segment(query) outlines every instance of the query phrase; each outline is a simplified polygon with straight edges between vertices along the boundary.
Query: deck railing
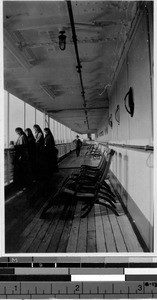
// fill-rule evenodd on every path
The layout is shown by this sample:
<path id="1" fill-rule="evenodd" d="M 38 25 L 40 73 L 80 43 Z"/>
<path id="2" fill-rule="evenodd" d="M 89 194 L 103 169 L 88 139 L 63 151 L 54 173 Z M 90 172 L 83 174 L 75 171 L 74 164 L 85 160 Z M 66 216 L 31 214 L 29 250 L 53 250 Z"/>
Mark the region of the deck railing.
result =
<path id="1" fill-rule="evenodd" d="M 56 146 L 59 152 L 58 153 L 58 157 L 59 159 L 63 157 L 65 155 L 69 153 L 75 149 L 75 143 L 71 142 L 73 143 L 67 143 L 57 144 Z"/>
<path id="2" fill-rule="evenodd" d="M 15 153 L 14 149 L 6 148 L 4 151 L 4 180 L 5 186 L 8 185 L 13 182 L 13 157 Z M 57 144 L 56 146 L 58 150 L 58 158 L 59 160 L 67 154 L 74 150 L 75 148 L 75 143 L 71 142 L 73 143 L 67 143 Z"/>
<path id="3" fill-rule="evenodd" d="M 104 142 L 105 143 L 101 142 L 99 144 L 103 146 L 111 146 L 119 148 L 127 149 L 131 150 L 140 151 L 149 152 L 153 152 L 154 150 L 154 146 L 148 145 L 142 146 L 144 145 L 134 145 L 120 144 L 116 143 Z"/>
<path id="4" fill-rule="evenodd" d="M 5 185 L 7 185 L 11 183 L 12 181 L 13 183 L 13 158 L 15 151 L 12 149 L 5 149 L 4 154 L 4 179 Z"/>

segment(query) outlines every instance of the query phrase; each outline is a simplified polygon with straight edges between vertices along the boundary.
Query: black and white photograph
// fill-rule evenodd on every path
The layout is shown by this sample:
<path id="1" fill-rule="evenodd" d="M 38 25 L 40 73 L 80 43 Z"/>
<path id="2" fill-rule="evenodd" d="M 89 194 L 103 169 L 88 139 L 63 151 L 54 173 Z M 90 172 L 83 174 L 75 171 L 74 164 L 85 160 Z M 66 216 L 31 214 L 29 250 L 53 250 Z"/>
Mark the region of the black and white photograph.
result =
<path id="1" fill-rule="evenodd" d="M 4 221 L 4 254 L 82 254 L 149 253 L 154 253 L 154 119 L 154 104 L 153 95 L 154 77 L 153 70 L 154 62 L 153 45 L 154 27 L 153 23 L 154 9 L 154 1 L 82 1 L 78 0 L 58 1 L 27 1 L 3 1 L 3 67 L 4 135 L 3 149 L 4 155 L 4 204 L 1 210 Z"/>

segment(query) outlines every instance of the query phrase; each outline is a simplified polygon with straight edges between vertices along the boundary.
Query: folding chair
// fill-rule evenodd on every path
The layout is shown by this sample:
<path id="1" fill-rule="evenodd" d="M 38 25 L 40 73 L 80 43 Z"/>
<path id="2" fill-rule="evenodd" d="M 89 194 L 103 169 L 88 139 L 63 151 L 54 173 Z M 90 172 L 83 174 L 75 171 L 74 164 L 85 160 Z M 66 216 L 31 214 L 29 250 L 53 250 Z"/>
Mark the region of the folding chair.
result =
<path id="1" fill-rule="evenodd" d="M 118 216 L 118 212 L 117 214 L 115 203 L 114 205 L 115 200 L 110 193 L 109 188 L 105 188 L 105 187 L 104 183 L 107 178 L 108 172 L 110 167 L 112 156 L 113 156 L 115 151 L 111 149 L 109 154 L 108 155 L 108 160 L 106 164 L 105 163 L 105 168 L 103 172 L 103 174 L 95 184 L 94 187 L 89 182 L 84 185 L 83 186 L 83 182 L 81 182 L 77 181 L 73 183 L 73 186 L 65 185 L 61 191 L 61 193 L 73 196 L 73 198 L 80 198 L 88 202 L 87 203 L 83 208 L 82 211 L 86 210 L 86 212 L 81 216 L 82 218 L 86 217 L 96 203 L 104 206 L 110 209 L 111 210 Z M 109 204 L 105 203 L 109 201 Z"/>
<path id="2" fill-rule="evenodd" d="M 80 173 L 75 174 L 71 174 L 69 177 L 69 178 L 66 183 L 66 188 L 67 186 L 76 187 L 74 186 L 82 183 L 85 184 L 85 183 L 92 182 L 92 185 L 96 183 L 101 177 L 105 168 L 106 160 L 105 154 L 104 153 L 98 167 L 91 167 L 87 165 L 82 165 L 81 168 Z"/>
<path id="3" fill-rule="evenodd" d="M 90 187 L 90 189 L 95 189 L 96 183 L 101 181 L 101 177 L 103 176 L 107 163 L 108 158 L 109 160 L 110 154 L 112 157 L 113 151 L 114 150 L 106 150 L 108 151 L 104 151 L 103 155 L 98 167 L 94 167 L 87 165 L 82 165 L 83 169 L 82 168 L 80 174 L 72 174 L 69 178 L 64 186 L 64 187 L 68 187 L 73 189 L 82 190 L 82 187 L 86 189 Z M 104 194 L 105 192 L 105 185 L 108 192 L 108 193 L 111 197 L 115 197 L 115 196 L 105 181 L 102 187 Z"/>

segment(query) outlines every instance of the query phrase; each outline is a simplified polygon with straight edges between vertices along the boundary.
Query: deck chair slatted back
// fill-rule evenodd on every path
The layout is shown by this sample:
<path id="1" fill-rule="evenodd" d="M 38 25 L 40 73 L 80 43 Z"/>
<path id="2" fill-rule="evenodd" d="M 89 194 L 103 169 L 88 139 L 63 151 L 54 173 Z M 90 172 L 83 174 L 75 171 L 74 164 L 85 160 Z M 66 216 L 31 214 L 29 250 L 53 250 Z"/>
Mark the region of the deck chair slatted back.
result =
<path id="1" fill-rule="evenodd" d="M 110 167 L 113 155 L 114 155 L 115 152 L 112 148 L 109 153 L 106 155 L 108 156 L 106 162 L 104 170 L 103 168 L 103 173 L 99 182 L 102 183 L 106 178 L 108 174 Z"/>

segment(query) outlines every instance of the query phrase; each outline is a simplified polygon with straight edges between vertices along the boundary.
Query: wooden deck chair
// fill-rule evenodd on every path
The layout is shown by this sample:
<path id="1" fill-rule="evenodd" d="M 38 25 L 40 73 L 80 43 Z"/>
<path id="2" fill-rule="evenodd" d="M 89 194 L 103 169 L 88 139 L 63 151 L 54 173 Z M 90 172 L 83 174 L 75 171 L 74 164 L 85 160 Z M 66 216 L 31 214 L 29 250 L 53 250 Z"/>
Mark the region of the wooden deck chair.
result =
<path id="1" fill-rule="evenodd" d="M 93 150 L 94 146 L 95 145 L 91 144 L 87 147 L 87 150 L 85 154 L 85 156 L 88 155 L 90 155 L 91 151 Z"/>
<path id="2" fill-rule="evenodd" d="M 74 178 L 70 176 L 66 177 L 62 183 L 60 187 L 53 197 L 51 202 L 49 202 L 47 206 L 44 209 L 40 217 L 44 217 L 46 211 L 52 206 L 52 202 L 57 198 L 62 196 L 61 195 L 67 193 L 65 194 L 70 195 L 74 198 L 78 191 L 78 196 L 81 197 L 86 192 L 91 193 L 93 196 L 93 194 L 97 188 L 97 184 L 100 180 L 101 183 L 101 178 L 104 172 L 107 165 L 107 161 L 110 156 L 109 150 L 106 157 L 106 153 L 104 153 L 103 158 L 101 162 L 101 166 L 99 163 L 99 168 L 96 168 L 96 171 L 99 171 L 96 176 L 92 177 L 89 176 L 87 177 L 81 175 Z M 114 198 L 116 196 L 111 192 L 106 193 L 103 189 L 103 193 L 102 194 L 100 190 L 100 196 L 105 196 L 105 200 L 108 201 L 115 209 L 115 204 L 114 206 L 113 202 L 115 203 L 116 202 Z M 94 179 L 97 178 L 97 180 Z"/>
<path id="3" fill-rule="evenodd" d="M 101 170 L 104 166 L 108 152 L 108 149 L 107 151 L 105 150 L 102 155 L 102 157 L 100 161 L 98 166 L 93 166 L 82 164 L 80 169 L 80 173 L 75 174 L 71 174 L 69 178 L 70 179 L 74 179 L 82 177 L 84 179 L 89 177 L 89 179 L 93 177 L 94 181 L 96 179 L 95 177 L 101 173 Z"/>
<path id="4" fill-rule="evenodd" d="M 112 156 L 113 150 L 110 150 L 104 153 L 103 154 L 103 158 L 101 161 L 101 167 L 99 163 L 99 167 L 93 170 L 86 171 L 76 176 L 71 176 L 67 181 L 65 186 L 64 184 L 64 188 L 66 187 L 70 188 L 74 190 L 74 189 L 80 192 L 81 191 L 82 192 L 88 190 L 92 190 L 92 192 L 95 188 L 98 181 L 99 182 L 101 181 L 101 177 L 104 175 L 105 169 L 107 165 L 107 162 L 110 156 Z M 113 192 L 112 192 L 110 188 L 106 183 L 106 189 L 105 187 L 105 183 L 104 183 L 101 188 L 102 189 L 102 193 L 107 194 L 110 196 L 110 200 L 114 201 L 115 202 L 114 198 L 115 196 Z M 107 192 L 106 190 L 107 188 Z"/>
<path id="5" fill-rule="evenodd" d="M 66 187 L 70 187 L 71 186 L 73 188 L 77 187 L 79 183 L 81 186 L 82 182 L 84 184 L 90 182 L 92 182 L 92 185 L 95 185 L 98 180 L 100 180 L 101 177 L 105 169 L 105 166 L 107 163 L 105 155 L 104 154 L 102 161 L 101 159 L 101 164 L 99 164 L 99 167 L 95 169 L 95 168 L 91 170 L 86 170 L 82 171 L 81 170 L 79 174 L 72 174 L 69 178 L 66 183 Z"/>
<path id="6" fill-rule="evenodd" d="M 94 171 L 96 171 L 100 169 L 102 164 L 104 160 L 106 155 L 107 155 L 108 151 L 104 150 L 104 151 L 99 162 L 98 166 L 93 166 L 86 164 L 82 164 L 81 167 L 81 171 L 85 172 L 89 170 Z"/>
<path id="7" fill-rule="evenodd" d="M 87 201 L 87 203 L 82 210 L 87 210 L 82 216 L 82 218 L 87 216 L 95 204 L 99 204 L 105 206 L 111 210 L 118 216 L 118 214 L 116 210 L 116 208 L 112 200 L 109 200 L 110 196 L 109 197 L 105 194 L 100 194 L 100 189 L 103 183 L 107 177 L 111 162 L 112 156 L 113 156 L 115 151 L 114 150 L 110 150 L 109 157 L 104 171 L 100 181 L 98 181 L 96 182 L 94 190 L 90 191 L 89 190 L 82 192 L 79 190 L 80 186 L 78 182 L 78 186 L 76 183 L 75 189 L 70 188 L 66 186 L 64 187 L 63 188 L 61 192 L 72 196 L 80 199 L 81 198 L 85 201 Z M 107 200 L 109 203 L 108 205 L 106 202 Z"/>

